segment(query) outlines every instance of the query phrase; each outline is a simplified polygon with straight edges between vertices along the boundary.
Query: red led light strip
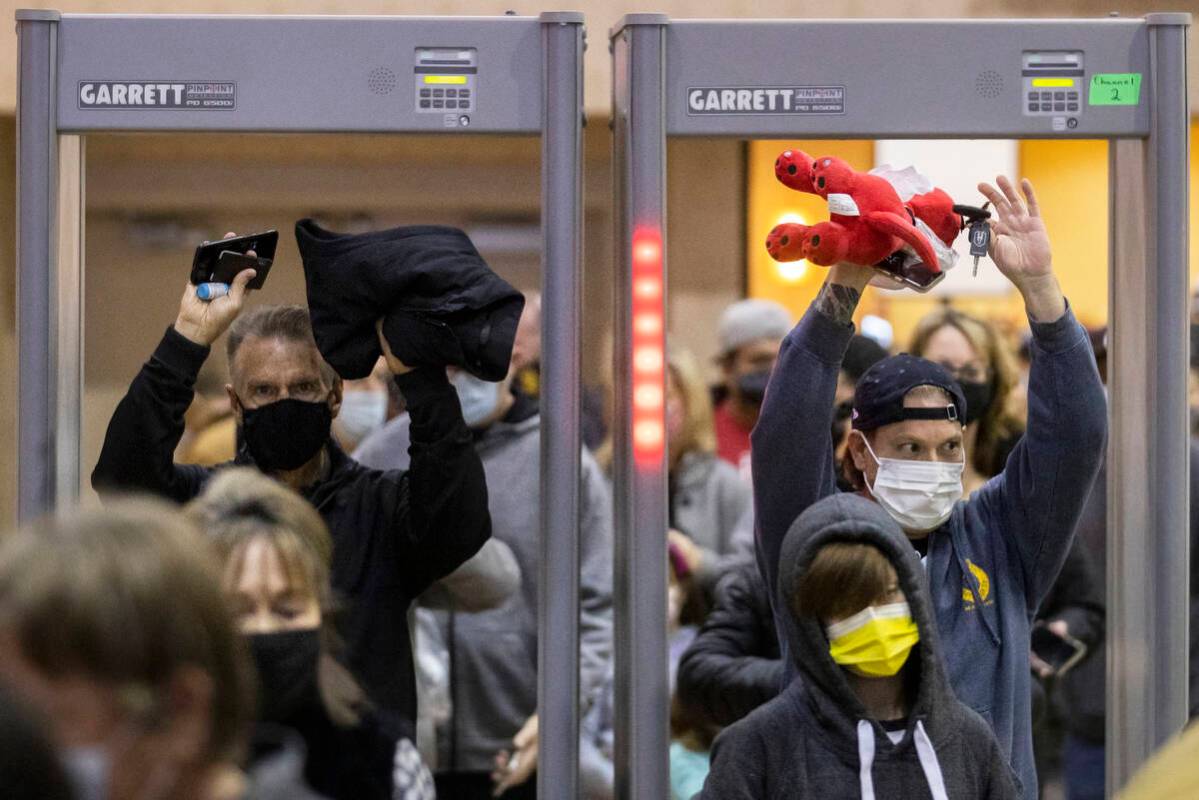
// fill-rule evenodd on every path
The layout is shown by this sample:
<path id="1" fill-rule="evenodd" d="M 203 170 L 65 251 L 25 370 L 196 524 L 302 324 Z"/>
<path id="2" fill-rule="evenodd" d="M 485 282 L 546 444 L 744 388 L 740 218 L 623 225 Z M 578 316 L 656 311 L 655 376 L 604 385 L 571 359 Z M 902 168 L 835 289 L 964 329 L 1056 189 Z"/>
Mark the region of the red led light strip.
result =
<path id="1" fill-rule="evenodd" d="M 632 247 L 632 289 L 631 308 L 632 330 L 632 420 L 634 461 L 639 465 L 655 466 L 660 464 L 665 454 L 664 393 L 665 362 L 664 343 L 664 283 L 662 242 L 657 229 L 639 229 L 634 232 Z"/>

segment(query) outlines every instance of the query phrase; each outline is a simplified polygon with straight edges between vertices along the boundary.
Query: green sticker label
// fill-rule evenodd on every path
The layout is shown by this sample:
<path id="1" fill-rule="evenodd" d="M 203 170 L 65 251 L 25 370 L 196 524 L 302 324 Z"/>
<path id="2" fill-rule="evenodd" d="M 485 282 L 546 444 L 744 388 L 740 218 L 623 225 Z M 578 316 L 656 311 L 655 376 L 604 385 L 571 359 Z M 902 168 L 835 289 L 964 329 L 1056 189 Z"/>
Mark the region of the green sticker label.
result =
<path id="1" fill-rule="evenodd" d="M 1138 105 L 1139 101 L 1142 78 L 1141 73 L 1117 73 L 1113 74 L 1096 74 L 1091 77 L 1089 96 L 1089 105 Z"/>

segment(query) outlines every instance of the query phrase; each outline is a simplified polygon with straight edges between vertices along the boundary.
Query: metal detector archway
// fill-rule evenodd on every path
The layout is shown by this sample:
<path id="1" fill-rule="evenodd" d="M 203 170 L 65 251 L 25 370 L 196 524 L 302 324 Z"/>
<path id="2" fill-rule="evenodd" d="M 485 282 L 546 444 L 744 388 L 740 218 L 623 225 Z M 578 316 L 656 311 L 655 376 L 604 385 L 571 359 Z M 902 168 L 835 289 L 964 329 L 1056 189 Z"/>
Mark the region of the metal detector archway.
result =
<path id="1" fill-rule="evenodd" d="M 616 455 L 617 785 L 620 798 L 659 798 L 666 795 L 665 537 L 667 518 L 662 394 L 666 232 L 665 181 L 667 135 L 760 138 L 1102 138 L 1110 140 L 1111 214 L 1128 225 L 1110 225 L 1111 377 L 1108 525 L 1108 786 L 1120 787 L 1153 750 L 1185 723 L 1187 712 L 1188 457 L 1187 382 L 1187 158 L 1186 35 L 1190 14 L 1151 14 L 1143 19 L 934 21 L 672 20 L 658 13 L 626 16 L 612 31 L 618 261 L 616 379 Z M 1099 75 L 1101 87 L 1130 85 L 1134 75 L 1144 94 L 1132 105 L 1099 105 L 1086 92 Z M 1074 86 L 1075 97 L 1032 95 L 1036 77 L 1074 80 L 1049 86 Z"/>
<path id="2" fill-rule="evenodd" d="M 541 738 L 538 781 L 544 796 L 574 796 L 577 783 L 578 675 L 578 522 L 582 212 L 581 164 L 583 17 L 575 12 L 544 13 L 537 17 L 305 17 L 80 15 L 18 10 L 18 339 L 19 359 L 18 516 L 25 521 L 75 501 L 78 492 L 82 378 L 83 184 L 84 135 L 102 131 L 370 132 L 393 134 L 517 134 L 541 136 L 543 273 L 541 584 L 539 603 L 539 703 Z"/>

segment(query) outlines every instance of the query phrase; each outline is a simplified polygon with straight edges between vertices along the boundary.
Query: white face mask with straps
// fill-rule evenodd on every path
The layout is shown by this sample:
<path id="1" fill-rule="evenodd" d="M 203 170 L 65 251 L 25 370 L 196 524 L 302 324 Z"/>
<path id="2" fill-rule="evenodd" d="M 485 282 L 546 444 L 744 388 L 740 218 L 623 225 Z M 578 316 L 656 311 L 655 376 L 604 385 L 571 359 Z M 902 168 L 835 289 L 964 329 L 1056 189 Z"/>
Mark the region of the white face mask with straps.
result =
<path id="1" fill-rule="evenodd" d="M 906 532 L 927 532 L 939 527 L 948 519 L 954 505 L 963 495 L 962 476 L 965 462 L 940 462 L 877 458 L 865 436 L 856 430 L 878 467 L 873 486 L 867 481 L 867 487 L 871 494 Z"/>

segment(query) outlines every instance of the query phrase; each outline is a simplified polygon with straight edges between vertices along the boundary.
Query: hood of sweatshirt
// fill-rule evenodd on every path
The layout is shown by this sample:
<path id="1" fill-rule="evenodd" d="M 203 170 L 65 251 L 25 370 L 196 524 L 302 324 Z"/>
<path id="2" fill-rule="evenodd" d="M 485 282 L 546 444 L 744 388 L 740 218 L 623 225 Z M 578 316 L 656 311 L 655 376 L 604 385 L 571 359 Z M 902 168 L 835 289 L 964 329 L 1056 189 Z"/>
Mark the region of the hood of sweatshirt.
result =
<path id="1" fill-rule="evenodd" d="M 777 598 L 788 644 L 814 713 L 820 718 L 828 735 L 842 741 L 832 743 L 857 750 L 862 746 L 862 723 L 883 733 L 877 724 L 871 724 L 864 706 L 851 689 L 843 669 L 832 659 L 824 627 L 819 620 L 799 617 L 790 612 L 799 583 L 820 548 L 834 542 L 865 543 L 877 547 L 893 565 L 921 637 L 902 673 L 909 682 L 910 707 L 907 742 L 913 740 L 918 722 L 934 745 L 953 733 L 962 712 L 950 688 L 942 664 L 939 639 L 925 572 L 914 548 L 895 521 L 876 503 L 855 494 L 840 493 L 827 497 L 809 508 L 792 524 L 781 549 Z"/>

